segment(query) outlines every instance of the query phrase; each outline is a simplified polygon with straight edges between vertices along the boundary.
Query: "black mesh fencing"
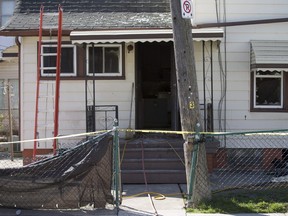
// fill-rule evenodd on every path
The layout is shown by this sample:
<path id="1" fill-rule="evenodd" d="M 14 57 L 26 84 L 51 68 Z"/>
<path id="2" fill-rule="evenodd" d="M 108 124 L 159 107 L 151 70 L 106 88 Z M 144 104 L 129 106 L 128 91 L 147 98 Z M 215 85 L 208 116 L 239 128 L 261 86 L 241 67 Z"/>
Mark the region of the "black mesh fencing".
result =
<path id="1" fill-rule="evenodd" d="M 78 141 L 73 147 L 67 145 L 59 151 L 57 155 L 45 155 L 34 157 L 25 158 L 16 156 L 12 158 L 9 151 L 4 151 L 0 152 L 0 206 L 5 207 L 32 209 L 76 209 L 88 207 L 91 208 L 105 208 L 105 204 L 114 204 L 113 189 L 113 137 L 110 132 L 96 136 L 83 138 L 82 141 Z M 65 143 L 64 139 L 58 143 Z"/>

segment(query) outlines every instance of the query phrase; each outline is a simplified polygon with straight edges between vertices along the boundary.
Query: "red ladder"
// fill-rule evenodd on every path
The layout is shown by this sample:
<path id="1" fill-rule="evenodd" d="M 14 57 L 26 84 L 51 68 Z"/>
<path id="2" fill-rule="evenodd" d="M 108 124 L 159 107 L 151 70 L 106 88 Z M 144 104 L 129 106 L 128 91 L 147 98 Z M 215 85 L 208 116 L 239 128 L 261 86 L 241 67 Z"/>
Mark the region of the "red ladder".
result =
<path id="1" fill-rule="evenodd" d="M 62 30 L 62 21 L 63 11 L 61 6 L 59 4 L 58 11 L 58 25 L 57 46 L 56 69 L 55 87 L 54 110 L 53 109 L 54 115 L 53 114 L 54 120 L 54 137 L 58 136 L 59 127 L 58 123 L 59 119 L 59 106 L 60 88 L 60 84 L 61 62 L 61 52 Z M 43 23 L 44 11 L 44 7 L 43 4 L 40 8 L 40 14 L 39 33 L 38 52 L 37 67 L 37 71 L 36 94 L 35 114 L 34 131 L 34 143 L 33 154 L 33 158 L 34 160 L 37 152 L 37 147 L 38 141 L 35 140 L 39 138 L 39 131 L 38 133 L 39 127 L 39 111 L 40 113 L 39 106 L 40 91 L 41 77 L 41 71 L 42 49 L 42 45 Z M 57 139 L 53 139 L 53 154 L 55 155 L 56 154 L 57 146 Z M 47 121 L 47 119 L 44 120 Z"/>

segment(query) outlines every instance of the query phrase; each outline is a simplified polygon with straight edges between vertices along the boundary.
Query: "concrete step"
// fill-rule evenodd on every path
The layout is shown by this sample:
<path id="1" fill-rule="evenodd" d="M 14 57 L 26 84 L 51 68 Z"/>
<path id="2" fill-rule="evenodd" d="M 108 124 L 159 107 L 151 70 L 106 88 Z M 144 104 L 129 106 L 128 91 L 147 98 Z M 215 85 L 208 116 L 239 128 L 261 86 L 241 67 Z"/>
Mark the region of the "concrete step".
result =
<path id="1" fill-rule="evenodd" d="M 184 160 L 182 160 L 182 161 L 178 158 L 173 159 L 169 158 L 163 158 L 161 159 L 145 159 L 144 161 L 144 165 L 145 169 L 152 170 L 158 169 L 159 170 L 185 170 Z M 142 159 L 126 159 L 122 161 L 121 168 L 123 170 L 142 170 L 143 168 L 143 166 Z"/>
<path id="2" fill-rule="evenodd" d="M 121 156 L 122 157 L 125 159 L 138 159 L 144 157 L 144 159 L 148 159 L 155 158 L 153 159 L 172 158 L 180 158 L 178 157 L 184 158 L 184 153 L 183 148 L 147 148 L 143 149 L 143 152 L 141 148 L 136 148 L 134 149 L 125 149 L 125 152 L 121 151 Z M 122 156 L 123 155 L 124 153 L 124 156 Z M 143 157 L 142 155 L 143 153 Z"/>
<path id="3" fill-rule="evenodd" d="M 123 159 L 121 166 L 122 178 L 122 183 L 137 183 L 141 184 L 145 183 L 144 178 L 143 166 L 142 161 L 144 161 L 144 167 L 147 180 L 148 183 L 186 183 L 185 167 L 181 161 L 181 158 L 184 162 L 183 139 L 180 137 L 167 137 L 147 136 L 144 135 L 135 139 L 127 140 L 120 140 L 121 156 Z"/>
<path id="4" fill-rule="evenodd" d="M 124 140 L 120 140 L 120 147 L 123 148 L 142 148 L 142 146 L 145 148 L 155 148 L 160 147 L 165 148 L 169 147 L 170 148 L 171 146 L 175 148 L 178 147 L 183 148 L 183 145 L 184 141 L 178 138 L 179 139 L 152 139 L 148 138 L 150 139 L 142 139 Z"/>
<path id="5" fill-rule="evenodd" d="M 122 179 L 122 183 L 139 184 L 143 184 L 145 183 L 145 179 L 144 174 L 146 177 L 147 183 L 150 184 L 155 184 L 159 183 L 164 184 L 186 183 L 186 178 L 185 171 L 183 170 L 145 170 L 145 172 L 141 170 L 123 170 L 121 173 Z"/>

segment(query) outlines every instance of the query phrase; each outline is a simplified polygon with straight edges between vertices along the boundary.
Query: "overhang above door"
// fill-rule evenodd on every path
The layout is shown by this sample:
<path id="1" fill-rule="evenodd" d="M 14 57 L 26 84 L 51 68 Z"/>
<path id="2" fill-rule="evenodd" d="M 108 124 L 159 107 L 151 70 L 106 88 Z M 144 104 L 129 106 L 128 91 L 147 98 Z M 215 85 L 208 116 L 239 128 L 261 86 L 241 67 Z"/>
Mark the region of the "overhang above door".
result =
<path id="1" fill-rule="evenodd" d="M 125 43 L 134 42 L 158 42 L 165 41 L 163 42 L 173 41 L 173 29 L 148 29 L 128 30 L 124 30 L 110 30 L 88 31 L 72 31 L 70 34 L 70 38 L 72 42 L 77 44 L 86 43 L 118 43 L 127 42 Z M 193 29 L 192 31 L 193 41 L 218 41 L 222 39 L 224 34 L 223 29 L 219 28 L 209 28 L 205 29 Z"/>

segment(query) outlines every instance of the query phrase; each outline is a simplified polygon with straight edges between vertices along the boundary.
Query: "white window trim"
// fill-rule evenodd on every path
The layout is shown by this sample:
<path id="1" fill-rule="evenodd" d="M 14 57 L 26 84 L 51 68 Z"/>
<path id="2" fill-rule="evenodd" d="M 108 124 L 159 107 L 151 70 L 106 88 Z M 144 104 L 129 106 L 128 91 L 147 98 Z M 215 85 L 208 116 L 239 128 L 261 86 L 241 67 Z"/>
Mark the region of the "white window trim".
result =
<path id="1" fill-rule="evenodd" d="M 108 44 L 110 45 L 104 44 L 95 44 L 94 47 L 118 47 L 119 49 L 119 66 L 118 64 L 119 72 L 117 73 L 95 73 L 94 75 L 98 77 L 109 77 L 122 76 L 123 72 L 122 71 L 122 63 L 123 59 L 122 54 L 122 44 Z M 86 75 L 89 76 L 93 76 L 93 73 L 89 73 L 89 48 L 93 46 L 92 45 L 88 45 L 86 49 Z M 103 64 L 103 68 L 105 65 L 106 64 Z M 103 51 L 103 55 L 105 54 Z"/>
<path id="2" fill-rule="evenodd" d="M 56 66 L 54 67 L 43 67 L 44 59 L 45 56 L 57 56 L 57 53 L 43 53 L 43 48 L 46 47 L 56 47 L 57 49 L 57 44 L 43 44 L 41 47 L 41 69 L 40 67 L 41 72 L 41 76 L 44 77 L 54 77 L 56 76 L 56 72 L 55 74 L 46 74 L 44 73 L 44 69 L 47 70 L 51 70 L 55 69 L 56 71 Z M 60 76 L 63 77 L 67 77 L 76 76 L 76 71 L 77 61 L 76 63 L 77 57 L 76 59 L 77 54 L 76 52 L 77 52 L 76 46 L 72 44 L 63 44 L 62 43 L 61 48 L 73 48 L 73 71 L 70 73 L 61 73 L 60 71 Z"/>
<path id="3" fill-rule="evenodd" d="M 268 109 L 283 108 L 283 95 L 284 91 L 283 86 L 283 71 L 278 71 L 281 72 L 281 75 L 256 75 L 257 71 L 256 69 L 254 72 L 253 70 L 254 76 L 254 87 L 253 85 L 254 90 L 253 94 L 254 98 L 254 108 L 263 108 Z M 256 78 L 260 78 L 258 77 L 271 78 L 281 78 L 281 92 L 280 105 L 257 105 L 256 102 Z M 265 71 L 264 69 L 263 71 Z"/>

